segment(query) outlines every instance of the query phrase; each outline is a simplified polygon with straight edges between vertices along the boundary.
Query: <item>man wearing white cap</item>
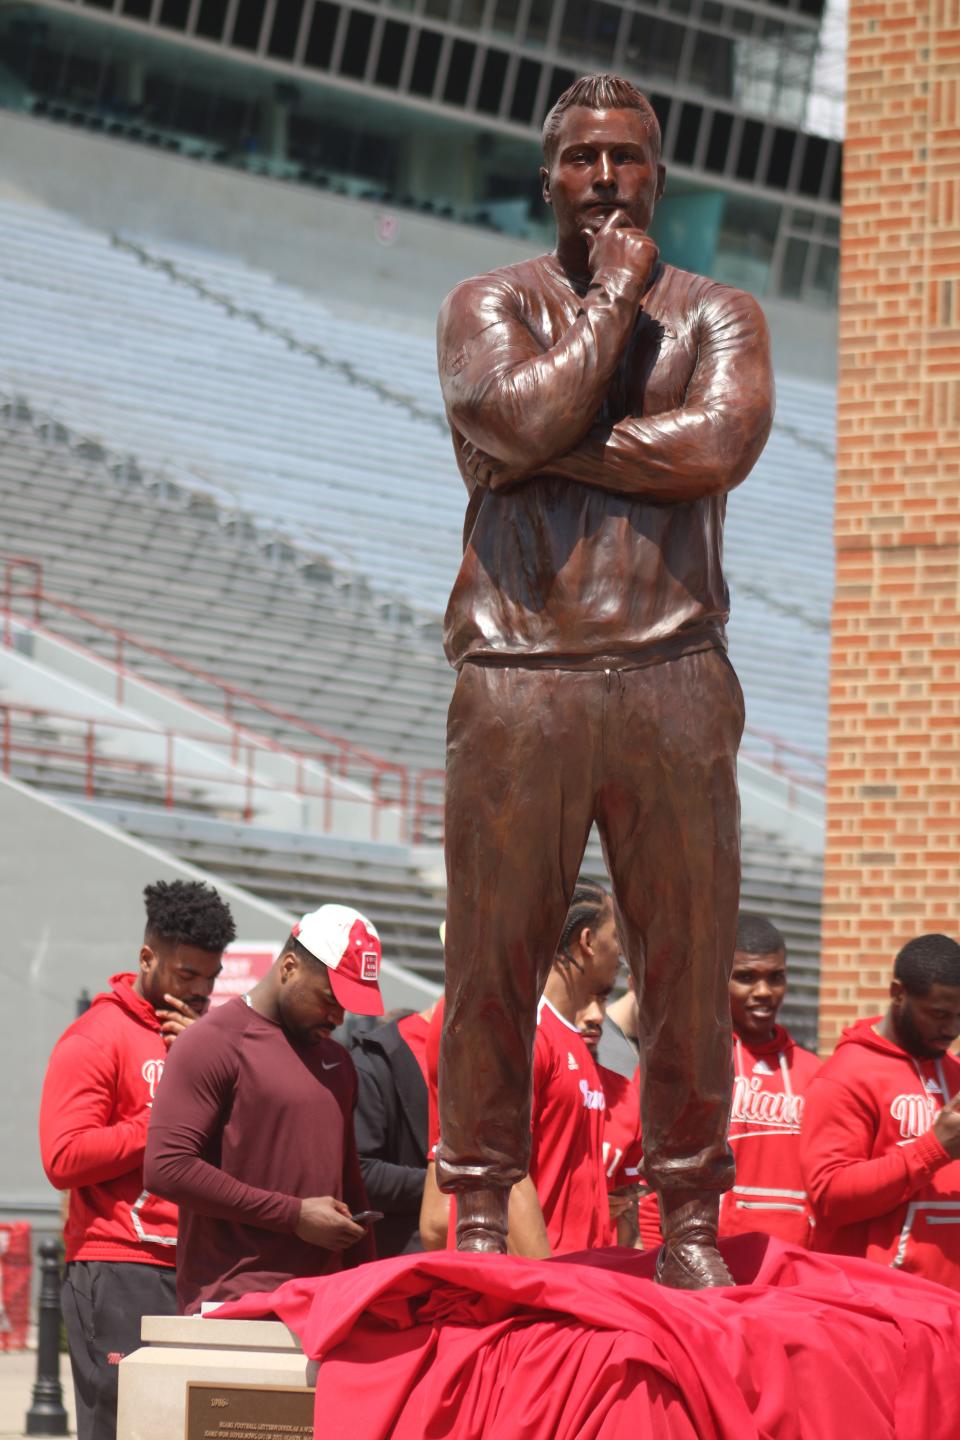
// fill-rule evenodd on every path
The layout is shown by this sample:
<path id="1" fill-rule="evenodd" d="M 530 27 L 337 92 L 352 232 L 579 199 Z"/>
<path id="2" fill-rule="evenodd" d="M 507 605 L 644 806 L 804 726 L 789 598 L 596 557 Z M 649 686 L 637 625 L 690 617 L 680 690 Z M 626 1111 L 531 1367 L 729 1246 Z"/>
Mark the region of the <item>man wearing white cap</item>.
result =
<path id="1" fill-rule="evenodd" d="M 325 1274 L 375 1257 L 370 1230 L 349 1217 L 367 1208 L 352 1130 L 358 1080 L 349 1054 L 330 1037 L 347 1012 L 370 1015 L 384 1013 L 378 983 L 382 948 L 374 926 L 354 909 L 330 903 L 309 914 L 294 927 L 269 973 L 248 993 L 219 1007 L 183 1034 L 169 1056 L 150 1119 L 144 1170 L 146 1187 L 180 1206 L 177 1275 L 177 1301 L 183 1314 L 253 1291 L 270 1291 L 292 1277 Z"/>

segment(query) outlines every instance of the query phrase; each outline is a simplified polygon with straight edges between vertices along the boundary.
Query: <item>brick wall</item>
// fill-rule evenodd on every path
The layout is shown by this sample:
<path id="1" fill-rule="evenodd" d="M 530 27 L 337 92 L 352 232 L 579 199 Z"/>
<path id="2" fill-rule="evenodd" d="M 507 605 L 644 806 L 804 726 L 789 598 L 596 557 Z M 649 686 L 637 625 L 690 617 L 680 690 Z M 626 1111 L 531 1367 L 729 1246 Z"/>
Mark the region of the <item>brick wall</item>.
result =
<path id="1" fill-rule="evenodd" d="M 821 1047 L 829 1052 L 845 1022 L 883 1008 L 893 955 L 904 941 L 924 931 L 960 932 L 960 328 L 960 0 L 851 0 L 841 259 L 836 537 L 837 581 L 832 640 L 828 798 L 821 995 Z"/>

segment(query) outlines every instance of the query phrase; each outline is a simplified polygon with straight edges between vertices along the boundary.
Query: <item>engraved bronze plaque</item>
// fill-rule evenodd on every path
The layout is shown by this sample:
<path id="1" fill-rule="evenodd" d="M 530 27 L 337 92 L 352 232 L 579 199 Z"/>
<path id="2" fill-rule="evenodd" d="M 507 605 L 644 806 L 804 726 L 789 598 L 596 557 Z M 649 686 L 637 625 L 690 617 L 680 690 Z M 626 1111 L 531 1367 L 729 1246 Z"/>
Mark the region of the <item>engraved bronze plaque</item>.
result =
<path id="1" fill-rule="evenodd" d="M 314 1389 L 303 1387 L 244 1384 L 214 1384 L 188 1381 L 186 1408 L 186 1440 L 314 1440 Z"/>

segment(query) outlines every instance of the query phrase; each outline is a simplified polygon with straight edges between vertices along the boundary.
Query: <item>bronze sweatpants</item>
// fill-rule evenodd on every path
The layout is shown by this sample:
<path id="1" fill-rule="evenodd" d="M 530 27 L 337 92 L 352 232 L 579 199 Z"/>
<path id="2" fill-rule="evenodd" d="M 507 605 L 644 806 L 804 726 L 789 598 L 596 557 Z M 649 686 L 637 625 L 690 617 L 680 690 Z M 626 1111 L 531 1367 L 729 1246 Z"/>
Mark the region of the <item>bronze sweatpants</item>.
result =
<path id="1" fill-rule="evenodd" d="M 740 884 L 739 809 L 735 761 L 743 724 L 743 697 L 735 672 L 722 651 L 710 649 L 645 667 L 579 670 L 465 663 L 458 678 L 448 717 L 446 787 L 447 926 L 445 1019 L 440 1058 L 438 1181 L 447 1190 L 511 1184 L 526 1175 L 529 1164 L 532 1054 L 537 1003 L 551 965 L 592 823 L 598 825 L 615 893 L 622 945 L 638 985 L 645 1169 L 657 1190 L 725 1190 L 733 1184 L 734 1163 L 726 1138 L 733 1079 L 728 983 L 734 948 Z"/>

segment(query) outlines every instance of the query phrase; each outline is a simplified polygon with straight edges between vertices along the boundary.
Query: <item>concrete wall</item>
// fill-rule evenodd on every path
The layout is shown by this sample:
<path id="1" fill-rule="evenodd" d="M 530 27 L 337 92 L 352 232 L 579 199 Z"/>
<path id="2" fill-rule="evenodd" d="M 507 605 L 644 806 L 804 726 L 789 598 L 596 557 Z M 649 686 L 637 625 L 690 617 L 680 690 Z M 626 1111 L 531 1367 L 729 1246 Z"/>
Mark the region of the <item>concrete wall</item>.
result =
<path id="1" fill-rule="evenodd" d="M 0 915 L 4 924 L 0 964 L 0 1218 L 16 1215 L 37 1219 L 57 1213 L 60 1198 L 45 1182 L 36 1141 L 39 1098 L 47 1060 L 57 1038 L 75 1017 L 75 1000 L 82 988 L 93 994 L 105 988 L 109 975 L 134 968 L 144 926 L 142 887 L 157 879 L 202 879 L 211 881 L 231 907 L 240 939 L 282 941 L 293 918 L 279 909 L 82 814 L 0 776 Z M 433 988 L 397 967 L 385 964 L 381 983 L 387 1008 L 406 1005 L 422 1008 L 433 995 Z"/>
<path id="2" fill-rule="evenodd" d="M 227 252 L 290 283 L 320 295 L 332 307 L 347 313 L 354 307 L 374 308 L 431 332 L 442 297 L 463 278 L 523 258 L 541 248 L 528 242 L 368 202 L 320 193 L 297 185 L 259 178 L 191 159 L 158 153 L 142 146 L 66 129 L 61 125 L 0 111 L 0 193 L 61 209 L 99 230 L 118 230 Z M 825 381 L 835 375 L 836 315 L 786 302 L 765 301 L 778 371 Z M 385 246 L 378 237 L 385 217 L 396 223 L 393 242 Z"/>

